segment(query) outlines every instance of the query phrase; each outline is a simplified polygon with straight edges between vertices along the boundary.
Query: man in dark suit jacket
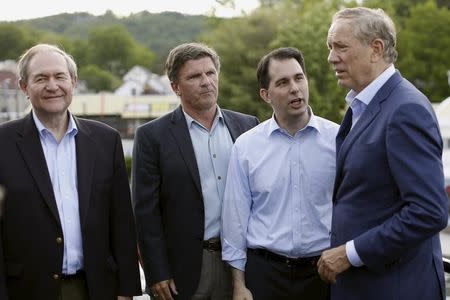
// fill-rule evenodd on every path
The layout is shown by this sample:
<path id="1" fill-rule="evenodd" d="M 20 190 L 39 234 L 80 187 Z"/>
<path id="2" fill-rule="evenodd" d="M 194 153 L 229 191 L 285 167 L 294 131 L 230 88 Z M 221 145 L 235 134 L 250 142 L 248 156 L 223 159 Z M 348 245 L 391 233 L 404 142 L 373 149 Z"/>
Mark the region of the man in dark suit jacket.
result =
<path id="1" fill-rule="evenodd" d="M 221 204 L 229 156 L 233 141 L 241 134 L 257 124 L 258 120 L 254 117 L 222 109 L 217 106 L 219 59 L 214 50 L 202 44 L 190 43 L 179 45 L 171 51 L 166 62 L 166 68 L 173 90 L 181 99 L 181 106 L 169 114 L 141 126 L 136 133 L 133 158 L 132 194 L 140 249 L 146 280 L 150 287 L 154 296 L 160 299 L 231 299 L 231 280 L 229 267 L 221 261 L 220 242 L 219 238 Z"/>
<path id="2" fill-rule="evenodd" d="M 351 89 L 346 99 L 350 107 L 345 116 L 336 140 L 337 148 L 337 167 L 333 201 L 333 211 L 331 237 L 331 249 L 323 253 L 319 265 L 319 271 L 323 279 L 331 282 L 331 299 L 384 299 L 445 299 L 445 289 L 441 249 L 438 232 L 447 225 L 448 200 L 445 191 L 441 158 L 442 152 L 442 142 L 437 120 L 428 99 L 394 69 L 396 34 L 392 20 L 380 9 L 355 8 L 341 10 L 334 17 L 328 35 L 329 61 L 334 67 L 339 84 Z"/>
<path id="3" fill-rule="evenodd" d="M 117 131 L 101 123 L 76 118 L 68 112 L 77 78 L 76 65 L 71 57 L 54 45 L 39 44 L 29 49 L 19 60 L 20 86 L 31 102 L 32 112 L 22 119 L 0 124 L 0 136 L 2 152 L 0 159 L 0 184 L 6 189 L 1 226 L 0 249 L 0 299 L 18 300 L 29 299 L 46 300 L 87 299 L 131 300 L 133 295 L 140 295 L 140 286 L 135 233 L 129 188 L 120 137 Z"/>

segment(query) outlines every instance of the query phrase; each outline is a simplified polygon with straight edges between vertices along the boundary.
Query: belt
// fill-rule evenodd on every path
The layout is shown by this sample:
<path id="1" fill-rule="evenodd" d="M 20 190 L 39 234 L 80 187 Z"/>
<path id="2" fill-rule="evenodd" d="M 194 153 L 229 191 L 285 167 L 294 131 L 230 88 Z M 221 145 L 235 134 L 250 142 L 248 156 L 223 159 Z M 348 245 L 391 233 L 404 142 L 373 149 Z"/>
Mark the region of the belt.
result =
<path id="1" fill-rule="evenodd" d="M 221 248 L 221 243 L 219 238 L 213 238 L 203 241 L 203 249 L 204 249 L 211 252 L 221 251 L 222 247 Z"/>
<path id="2" fill-rule="evenodd" d="M 293 258 L 288 257 L 271 252 L 265 249 L 257 248 L 259 249 L 254 249 L 248 248 L 247 251 L 254 254 L 264 257 L 265 259 L 274 261 L 279 262 L 285 264 L 289 266 L 294 266 L 298 267 L 305 266 L 315 266 L 319 260 L 320 256 L 305 257 Z"/>
<path id="3" fill-rule="evenodd" d="M 79 270 L 74 274 L 61 274 L 60 277 L 63 280 L 84 280 L 85 278 L 85 274 L 84 270 Z"/>

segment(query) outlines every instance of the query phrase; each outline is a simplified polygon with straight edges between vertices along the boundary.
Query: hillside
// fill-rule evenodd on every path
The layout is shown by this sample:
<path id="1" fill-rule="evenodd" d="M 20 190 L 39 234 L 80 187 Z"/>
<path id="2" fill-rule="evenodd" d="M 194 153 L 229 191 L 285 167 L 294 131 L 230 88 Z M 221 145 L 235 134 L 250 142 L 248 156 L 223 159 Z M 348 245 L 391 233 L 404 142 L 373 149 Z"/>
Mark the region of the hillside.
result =
<path id="1" fill-rule="evenodd" d="M 68 13 L 34 19 L 11 22 L 8 23 L 47 32 L 51 32 L 65 37 L 71 39 L 86 39 L 90 30 L 95 27 L 121 24 L 126 27 L 133 37 L 143 45 L 154 52 L 157 57 L 156 65 L 160 67 L 167 54 L 168 50 L 180 43 L 199 40 L 202 33 L 206 30 L 210 30 L 217 23 L 210 17 L 199 15 L 186 15 L 174 12 L 152 13 L 145 11 L 133 14 L 127 17 L 117 17 L 110 10 L 103 15 L 97 16 L 85 12 L 68 14 Z"/>

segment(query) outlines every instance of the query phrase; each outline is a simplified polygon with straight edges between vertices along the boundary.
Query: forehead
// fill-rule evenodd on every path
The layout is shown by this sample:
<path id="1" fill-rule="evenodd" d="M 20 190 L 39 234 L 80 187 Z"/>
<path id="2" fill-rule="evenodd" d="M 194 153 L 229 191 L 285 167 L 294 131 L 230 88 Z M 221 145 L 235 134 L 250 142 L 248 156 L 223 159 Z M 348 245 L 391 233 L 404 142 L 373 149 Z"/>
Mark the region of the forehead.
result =
<path id="1" fill-rule="evenodd" d="M 57 73 L 69 73 L 68 66 L 66 61 L 62 55 L 54 51 L 40 51 L 33 56 L 30 61 L 28 68 L 28 72 L 31 76 L 36 74 Z"/>
<path id="2" fill-rule="evenodd" d="M 288 58 L 286 59 L 271 59 L 269 63 L 269 72 L 268 72 L 271 79 L 271 81 L 286 77 L 291 77 L 298 74 L 302 74 L 304 73 L 302 68 L 297 60 L 293 58 Z"/>
<path id="3" fill-rule="evenodd" d="M 195 72 L 208 69 L 208 70 L 212 68 L 215 69 L 215 65 L 210 57 L 200 57 L 202 58 L 187 60 L 183 65 L 180 70 L 180 73 Z"/>

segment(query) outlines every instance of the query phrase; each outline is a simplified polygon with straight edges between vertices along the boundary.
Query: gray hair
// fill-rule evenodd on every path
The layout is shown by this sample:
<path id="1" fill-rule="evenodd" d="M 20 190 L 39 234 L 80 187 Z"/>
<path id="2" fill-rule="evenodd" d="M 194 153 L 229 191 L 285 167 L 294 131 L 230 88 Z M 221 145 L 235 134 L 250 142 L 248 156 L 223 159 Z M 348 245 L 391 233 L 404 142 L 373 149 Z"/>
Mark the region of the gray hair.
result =
<path id="1" fill-rule="evenodd" d="M 34 56 L 38 53 L 43 52 L 55 52 L 60 54 L 65 60 L 67 64 L 68 70 L 70 75 L 73 80 L 77 80 L 77 66 L 72 56 L 68 54 L 56 45 L 44 44 L 38 44 L 28 49 L 28 50 L 20 56 L 18 64 L 19 82 L 27 82 L 29 74 L 29 66 L 30 62 Z"/>
<path id="2" fill-rule="evenodd" d="M 381 39 L 384 43 L 384 60 L 389 63 L 395 62 L 397 58 L 396 43 L 396 31 L 395 26 L 391 18 L 380 8 L 376 9 L 361 7 L 356 7 L 354 8 L 346 8 L 339 11 L 334 15 L 332 21 L 334 22 L 340 19 L 350 20 L 352 27 L 354 36 L 362 43 L 367 45 L 375 39 Z"/>
<path id="3" fill-rule="evenodd" d="M 167 58 L 165 65 L 166 72 L 168 77 L 171 82 L 176 82 L 178 78 L 178 74 L 181 68 L 187 61 L 199 59 L 205 57 L 210 57 L 218 73 L 220 72 L 220 61 L 219 57 L 215 51 L 211 48 L 206 45 L 199 43 L 186 43 L 179 45 L 171 50 Z"/>

